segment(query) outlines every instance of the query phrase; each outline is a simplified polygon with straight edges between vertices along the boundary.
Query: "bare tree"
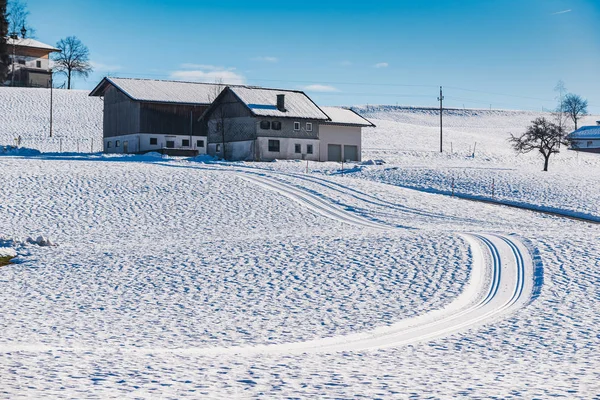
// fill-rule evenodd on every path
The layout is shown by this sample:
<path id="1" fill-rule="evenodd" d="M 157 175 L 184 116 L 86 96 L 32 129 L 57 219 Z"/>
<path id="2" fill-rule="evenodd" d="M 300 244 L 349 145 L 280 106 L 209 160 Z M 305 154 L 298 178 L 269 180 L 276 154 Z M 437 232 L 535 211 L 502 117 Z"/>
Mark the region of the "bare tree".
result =
<path id="1" fill-rule="evenodd" d="M 10 0 L 8 3 L 8 24 L 9 22 L 8 33 L 11 35 L 17 35 L 20 31 L 23 35 L 24 39 L 27 33 L 29 37 L 33 37 L 35 34 L 35 30 L 28 24 L 28 20 L 29 12 L 26 3 L 20 0 Z"/>
<path id="2" fill-rule="evenodd" d="M 587 115 L 587 108 L 588 102 L 580 96 L 575 94 L 569 93 L 565 97 L 562 103 L 563 110 L 575 124 L 575 130 L 579 129 L 578 128 L 578 120 L 583 116 Z"/>
<path id="3" fill-rule="evenodd" d="M 554 118 L 554 122 L 560 127 L 566 131 L 567 129 L 567 122 L 568 118 L 569 118 L 564 109 L 564 98 L 567 90 L 563 81 L 559 80 L 555 86 L 554 90 L 557 94 L 556 99 L 558 103 L 556 109 L 552 113 Z"/>
<path id="4" fill-rule="evenodd" d="M 60 52 L 61 53 L 54 53 L 53 58 L 55 65 L 55 70 L 59 72 L 64 73 L 67 77 L 67 89 L 71 89 L 71 79 L 73 75 L 79 75 L 87 78 L 93 69 L 89 60 L 89 50 L 76 36 L 70 36 L 60 40 L 56 45 Z"/>
<path id="5" fill-rule="evenodd" d="M 528 153 L 536 150 L 540 152 L 544 158 L 544 167 L 543 171 L 548 171 L 549 158 L 553 154 L 560 153 L 560 144 L 569 145 L 564 129 L 542 117 L 533 121 L 531 126 L 528 127 L 526 132 L 520 136 L 515 136 L 511 134 L 511 138 L 509 140 L 512 144 L 513 148 L 519 153 Z"/>
<path id="6" fill-rule="evenodd" d="M 9 61 L 7 41 L 8 28 L 7 11 L 7 0 L 0 0 L 0 86 L 4 83 L 7 77 L 8 73 Z"/>

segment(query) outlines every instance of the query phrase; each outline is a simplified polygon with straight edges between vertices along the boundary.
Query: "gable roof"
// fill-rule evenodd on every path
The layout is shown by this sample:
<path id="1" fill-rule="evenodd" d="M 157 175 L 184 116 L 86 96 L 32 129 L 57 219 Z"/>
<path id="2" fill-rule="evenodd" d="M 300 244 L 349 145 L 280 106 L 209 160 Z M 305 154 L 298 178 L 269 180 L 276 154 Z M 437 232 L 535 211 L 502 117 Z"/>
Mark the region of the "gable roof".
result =
<path id="1" fill-rule="evenodd" d="M 271 89 L 257 87 L 243 86 L 229 86 L 229 88 L 252 113 L 255 116 L 269 117 L 292 118 L 323 120 L 329 120 L 329 117 L 302 91 Z M 277 107 L 277 95 L 281 94 L 285 95 L 285 111 L 280 111 Z"/>
<path id="2" fill-rule="evenodd" d="M 23 47 L 27 47 L 39 49 L 48 50 L 48 52 L 60 52 L 59 49 L 52 46 L 30 38 L 19 38 L 15 39 L 8 37 L 7 40 L 7 44 L 10 49 L 13 45 Z"/>
<path id="3" fill-rule="evenodd" d="M 600 139 L 600 126 L 584 126 L 568 135 L 572 139 Z"/>
<path id="4" fill-rule="evenodd" d="M 103 96 L 107 89 L 110 85 L 114 86 L 134 101 L 148 102 L 208 105 L 213 101 L 225 86 L 218 84 L 192 82 L 170 81 L 132 78 L 124 78 L 106 77 L 90 92 L 90 96 Z"/>
<path id="5" fill-rule="evenodd" d="M 320 107 L 329 117 L 331 121 L 324 124 L 333 125 L 357 126 L 362 127 L 375 127 L 375 125 L 354 111 L 350 109 L 343 108 L 337 107 Z"/>

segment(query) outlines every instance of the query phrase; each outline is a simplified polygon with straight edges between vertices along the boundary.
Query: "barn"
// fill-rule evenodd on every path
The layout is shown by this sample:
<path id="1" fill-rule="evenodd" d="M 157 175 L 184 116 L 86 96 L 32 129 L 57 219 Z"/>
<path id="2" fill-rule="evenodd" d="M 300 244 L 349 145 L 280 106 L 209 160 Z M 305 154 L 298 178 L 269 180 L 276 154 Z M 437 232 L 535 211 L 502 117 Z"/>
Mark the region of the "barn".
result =
<path id="1" fill-rule="evenodd" d="M 91 92 L 90 96 L 102 97 L 104 102 L 103 137 L 104 153 L 142 153 L 153 151 L 174 155 L 188 155 L 205 154 L 207 145 L 206 128 L 199 118 L 218 95 L 223 87 L 217 84 L 194 83 L 173 81 L 105 77 Z"/>

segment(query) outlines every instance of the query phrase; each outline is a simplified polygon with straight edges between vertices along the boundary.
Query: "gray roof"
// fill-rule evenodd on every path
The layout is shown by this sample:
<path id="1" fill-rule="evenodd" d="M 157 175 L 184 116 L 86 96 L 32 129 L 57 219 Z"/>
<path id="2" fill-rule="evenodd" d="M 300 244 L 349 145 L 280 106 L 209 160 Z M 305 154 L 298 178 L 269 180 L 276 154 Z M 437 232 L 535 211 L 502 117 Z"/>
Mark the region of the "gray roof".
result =
<path id="1" fill-rule="evenodd" d="M 353 110 L 344 108 L 336 107 L 320 107 L 329 117 L 331 121 L 325 123 L 331 125 L 339 125 L 367 127 L 372 127 L 376 126 L 366 119 L 361 116 Z"/>
<path id="2" fill-rule="evenodd" d="M 568 135 L 573 139 L 600 139 L 600 126 L 584 126 Z"/>
<path id="3" fill-rule="evenodd" d="M 103 96 L 108 84 L 112 84 L 132 99 L 136 101 L 154 102 L 161 103 L 174 103 L 207 105 L 211 104 L 225 86 L 224 85 L 203 83 L 174 81 L 168 81 L 144 79 L 105 77 L 90 94 L 90 96 Z"/>
<path id="4" fill-rule="evenodd" d="M 255 116 L 274 117 L 311 119 L 318 120 L 329 120 L 328 115 L 323 112 L 306 94 L 300 91 L 272 89 L 244 86 L 228 86 L 231 90 L 251 111 Z M 277 95 L 285 94 L 285 111 L 281 111 L 277 109 Z"/>

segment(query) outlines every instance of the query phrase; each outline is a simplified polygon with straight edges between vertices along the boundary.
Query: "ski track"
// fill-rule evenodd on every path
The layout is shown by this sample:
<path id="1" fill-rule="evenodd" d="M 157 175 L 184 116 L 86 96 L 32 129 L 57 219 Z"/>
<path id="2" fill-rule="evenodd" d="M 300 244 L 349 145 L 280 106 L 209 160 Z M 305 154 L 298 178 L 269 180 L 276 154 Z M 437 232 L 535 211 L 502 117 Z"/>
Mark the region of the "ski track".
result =
<path id="1" fill-rule="evenodd" d="M 467 288 L 457 299 L 442 310 L 436 310 L 413 318 L 409 318 L 385 328 L 377 328 L 368 332 L 287 344 L 248 346 L 243 347 L 184 349 L 139 349 L 125 350 L 138 353 L 167 352 L 171 353 L 205 355 L 234 354 L 286 354 L 323 353 L 372 350 L 406 345 L 439 338 L 480 326 L 509 314 L 527 303 L 533 291 L 533 261 L 527 248 L 514 238 L 501 235 L 483 234 L 461 234 L 470 245 L 474 256 L 471 279 Z M 270 177 L 251 175 L 244 171 L 237 171 L 245 174 L 243 178 L 269 190 L 277 192 L 307 207 L 320 215 L 357 226 L 374 229 L 395 229 L 388 225 L 373 222 L 339 209 L 316 196 Z M 489 283 L 485 277 L 489 272 L 492 277 Z"/>

